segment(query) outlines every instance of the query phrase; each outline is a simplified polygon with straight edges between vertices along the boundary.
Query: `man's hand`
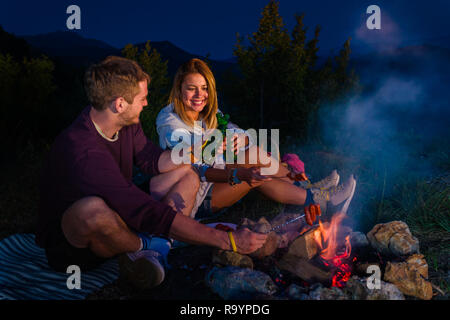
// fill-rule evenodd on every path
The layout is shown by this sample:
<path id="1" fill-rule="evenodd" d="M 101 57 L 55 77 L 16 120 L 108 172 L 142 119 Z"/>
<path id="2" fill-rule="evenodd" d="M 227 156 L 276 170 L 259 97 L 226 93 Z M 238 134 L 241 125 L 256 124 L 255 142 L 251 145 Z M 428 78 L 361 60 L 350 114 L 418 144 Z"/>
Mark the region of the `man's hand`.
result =
<path id="1" fill-rule="evenodd" d="M 238 168 L 237 173 L 237 177 L 242 181 L 244 181 L 248 183 L 251 187 L 255 187 L 260 185 L 265 182 L 268 181 L 272 180 L 269 176 L 265 176 L 260 174 L 260 167 L 252 167 L 250 168 Z"/>
<path id="2" fill-rule="evenodd" d="M 255 251 L 263 246 L 267 238 L 267 234 L 256 233 L 251 231 L 247 228 L 243 228 L 232 232 L 235 242 L 237 248 L 237 252 L 241 254 L 247 254 L 251 253 Z"/>
<path id="3" fill-rule="evenodd" d="M 193 244 L 214 246 L 224 250 L 232 250 L 231 244 L 227 232 L 206 226 L 191 218 L 180 213 L 175 216 L 169 232 L 169 237 L 181 241 Z M 246 228 L 243 228 L 232 232 L 238 252 L 242 254 L 247 254 L 255 251 L 264 245 L 268 235 L 253 232 Z"/>

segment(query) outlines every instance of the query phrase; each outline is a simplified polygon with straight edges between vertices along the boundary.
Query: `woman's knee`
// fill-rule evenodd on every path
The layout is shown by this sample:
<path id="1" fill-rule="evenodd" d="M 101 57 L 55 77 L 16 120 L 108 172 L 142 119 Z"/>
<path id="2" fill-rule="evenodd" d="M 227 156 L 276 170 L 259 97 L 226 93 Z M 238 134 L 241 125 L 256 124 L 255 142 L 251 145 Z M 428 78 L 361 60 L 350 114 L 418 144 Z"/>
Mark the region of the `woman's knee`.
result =
<path id="1" fill-rule="evenodd" d="M 197 193 L 198 190 L 200 185 L 200 181 L 198 173 L 191 167 L 193 166 L 189 166 L 186 170 L 185 168 L 185 173 L 183 177 L 187 184 L 188 183 L 190 188 L 192 189 L 194 193 Z"/>

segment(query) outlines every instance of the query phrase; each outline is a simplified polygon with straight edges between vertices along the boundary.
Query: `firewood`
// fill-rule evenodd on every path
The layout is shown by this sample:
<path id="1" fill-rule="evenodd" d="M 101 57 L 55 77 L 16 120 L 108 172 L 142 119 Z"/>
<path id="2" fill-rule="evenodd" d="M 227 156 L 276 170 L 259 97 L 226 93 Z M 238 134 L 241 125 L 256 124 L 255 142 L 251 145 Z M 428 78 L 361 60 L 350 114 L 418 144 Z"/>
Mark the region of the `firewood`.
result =
<path id="1" fill-rule="evenodd" d="M 298 237 L 293 241 L 289 247 L 287 254 L 295 256 L 309 260 L 313 258 L 319 251 L 318 246 L 314 237 L 314 231 L 318 228 L 314 228 L 304 233 Z"/>
<path id="2" fill-rule="evenodd" d="M 289 254 L 285 254 L 280 261 L 276 262 L 277 266 L 280 270 L 284 270 L 289 272 L 305 281 L 310 283 L 317 282 L 326 283 L 330 283 L 332 278 L 332 273 L 328 271 L 325 271 L 318 267 L 314 265 L 309 261 L 303 258 L 301 258 Z"/>

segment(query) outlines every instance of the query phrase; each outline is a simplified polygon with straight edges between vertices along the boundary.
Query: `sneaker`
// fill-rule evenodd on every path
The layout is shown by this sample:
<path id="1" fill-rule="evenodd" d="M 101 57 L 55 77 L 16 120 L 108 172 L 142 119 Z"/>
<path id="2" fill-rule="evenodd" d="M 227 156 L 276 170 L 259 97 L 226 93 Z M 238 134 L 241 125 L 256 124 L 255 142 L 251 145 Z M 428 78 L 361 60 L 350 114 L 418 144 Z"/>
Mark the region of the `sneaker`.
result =
<path id="1" fill-rule="evenodd" d="M 120 275 L 128 281 L 135 287 L 139 289 L 149 289 L 157 286 L 163 282 L 165 275 L 163 256 L 159 252 L 152 250 L 142 250 L 135 253 L 127 253 L 119 256 L 119 261 Z"/>
<path id="2" fill-rule="evenodd" d="M 340 177 L 336 170 L 333 170 L 331 174 L 323 179 L 317 182 L 308 185 L 307 188 L 326 189 L 332 188 L 337 186 L 339 182 Z"/>
<path id="3" fill-rule="evenodd" d="M 334 206 L 336 206 L 343 203 L 343 208 L 339 211 L 346 212 L 354 194 L 355 189 L 356 185 L 356 181 L 352 175 L 344 184 L 327 189 L 310 189 L 313 195 L 313 199 L 315 203 L 319 204 L 323 212 L 325 212 L 327 207 L 327 203 L 330 202 Z"/>

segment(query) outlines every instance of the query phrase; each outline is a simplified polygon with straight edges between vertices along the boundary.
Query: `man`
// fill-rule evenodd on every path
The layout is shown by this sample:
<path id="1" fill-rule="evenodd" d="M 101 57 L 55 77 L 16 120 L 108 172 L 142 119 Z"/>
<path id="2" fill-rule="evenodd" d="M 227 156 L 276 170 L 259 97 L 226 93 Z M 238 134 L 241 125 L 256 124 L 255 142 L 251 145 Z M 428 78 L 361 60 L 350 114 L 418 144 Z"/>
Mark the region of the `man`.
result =
<path id="1" fill-rule="evenodd" d="M 207 227 L 186 216 L 192 209 L 199 184 L 198 174 L 188 165 L 176 165 L 172 162 L 169 151 L 164 151 L 148 140 L 143 133 L 139 120 L 140 113 L 147 104 L 147 88 L 150 78 L 134 61 L 118 57 L 109 57 L 100 63 L 89 68 L 85 76 L 85 87 L 91 105 L 83 110 L 76 120 L 57 137 L 51 149 L 48 160 L 43 172 L 36 243 L 45 249 L 49 264 L 55 270 L 65 272 L 68 265 L 77 265 L 84 271 L 97 267 L 107 259 L 118 255 L 122 274 L 138 287 L 154 287 L 164 280 L 163 262 L 170 248 L 170 238 L 194 244 L 209 245 L 228 250 L 232 248 L 231 238 L 235 241 L 237 251 L 244 254 L 255 251 L 263 245 L 267 235 L 254 233 L 246 229 L 234 231 L 231 236 L 225 232 Z M 149 184 L 150 195 L 143 191 L 132 183 L 133 164 L 152 177 Z"/>

